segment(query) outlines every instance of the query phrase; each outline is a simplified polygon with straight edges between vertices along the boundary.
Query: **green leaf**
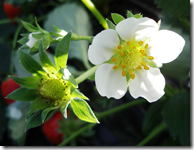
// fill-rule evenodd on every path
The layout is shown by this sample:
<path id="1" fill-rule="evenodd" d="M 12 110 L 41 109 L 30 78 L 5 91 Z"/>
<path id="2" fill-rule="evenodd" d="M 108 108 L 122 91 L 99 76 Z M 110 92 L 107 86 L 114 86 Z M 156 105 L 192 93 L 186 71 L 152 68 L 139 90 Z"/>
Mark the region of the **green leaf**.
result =
<path id="1" fill-rule="evenodd" d="M 31 73 L 35 75 L 36 74 L 45 74 L 45 72 L 42 67 L 33 57 L 26 53 L 20 50 L 19 51 L 19 57 L 22 64 L 25 69 Z"/>
<path id="2" fill-rule="evenodd" d="M 106 19 L 107 24 L 109 29 L 114 29 L 115 31 L 115 25 L 108 19 Z"/>
<path id="3" fill-rule="evenodd" d="M 71 31 L 79 36 L 89 36 L 93 35 L 92 31 L 92 27 L 90 21 L 89 15 L 86 9 L 80 5 L 79 5 L 75 3 L 65 3 L 65 4 L 58 6 L 60 7 L 55 7 L 55 9 L 49 13 L 47 18 L 48 18 L 44 23 L 44 29 L 48 31 L 55 31 L 53 28 L 53 23 L 59 28 L 68 32 Z M 90 64 L 88 64 L 88 56 L 87 52 L 89 41 L 85 40 L 82 40 L 78 41 L 71 41 L 71 43 L 69 49 L 69 59 L 75 59 L 73 58 L 80 60 L 88 69 L 90 66 Z M 54 47 L 57 45 L 52 45 L 50 46 Z"/>
<path id="4" fill-rule="evenodd" d="M 17 89 L 8 95 L 7 94 L 7 98 L 16 100 L 21 101 L 31 101 L 35 99 L 39 96 L 38 90 L 36 89 L 29 89 L 22 87 L 18 89 Z"/>
<path id="5" fill-rule="evenodd" d="M 43 110 L 41 115 L 42 123 L 44 123 L 48 117 L 49 113 L 51 113 L 51 111 L 58 108 L 60 106 L 55 106 L 57 107 L 50 107 Z"/>
<path id="6" fill-rule="evenodd" d="M 31 24 L 24 21 L 22 21 L 23 24 L 26 29 L 31 32 L 40 32 L 38 31 L 40 30 Z"/>
<path id="7" fill-rule="evenodd" d="M 175 0 L 177 1 L 171 0 L 156 0 L 155 3 L 156 3 L 158 8 L 162 8 L 163 12 L 167 12 L 172 16 L 183 18 L 189 18 L 190 16 L 190 1 L 180 0 Z"/>
<path id="8" fill-rule="evenodd" d="M 183 145 L 190 145 L 190 93 L 188 92 L 180 92 L 171 97 L 168 101 L 164 107 L 163 112 L 163 116 L 164 120 L 168 126 L 168 128 L 172 136 L 174 137 L 178 136 L 180 140 Z"/>
<path id="9" fill-rule="evenodd" d="M 66 66 L 67 61 L 68 57 L 69 45 L 70 45 L 71 37 L 71 33 L 68 33 L 59 43 L 57 46 L 56 50 L 55 51 L 55 57 L 54 55 L 56 65 L 58 69 L 63 68 L 67 67 Z"/>
<path id="10" fill-rule="evenodd" d="M 38 89 L 38 85 L 39 86 L 41 81 L 41 77 L 39 76 L 33 76 L 24 78 L 20 78 L 15 76 L 10 76 L 11 80 L 12 79 L 19 84 L 27 88 L 32 89 Z"/>
<path id="11" fill-rule="evenodd" d="M 131 11 L 127 11 L 127 18 L 134 17 L 133 13 Z"/>
<path id="12" fill-rule="evenodd" d="M 164 105 L 166 101 L 165 101 L 161 99 L 161 100 L 158 101 L 152 104 L 151 105 L 145 115 L 142 126 L 142 129 L 145 134 L 149 134 L 158 124 L 159 126 L 159 124 L 162 119 L 162 110 Z"/>
<path id="13" fill-rule="evenodd" d="M 76 89 L 75 88 L 71 94 L 72 98 L 79 98 L 87 100 L 89 100 L 87 97 Z"/>
<path id="14" fill-rule="evenodd" d="M 52 106 L 49 102 L 48 104 L 48 101 L 41 98 L 41 96 L 37 97 L 33 102 L 32 100 L 29 110 L 26 115 L 26 120 L 28 120 L 31 115 L 35 112 L 39 110 L 45 109 L 46 108 Z"/>
<path id="15" fill-rule="evenodd" d="M 22 45 L 26 44 L 29 40 L 30 39 L 24 37 L 19 40 L 17 42 Z"/>
<path id="16" fill-rule="evenodd" d="M 74 112 L 78 118 L 84 121 L 92 123 L 99 123 L 99 122 L 93 112 L 90 107 L 85 100 L 79 99 L 75 99 L 71 101 L 71 106 Z"/>
<path id="17" fill-rule="evenodd" d="M 39 45 L 39 55 L 41 63 L 44 69 L 45 70 L 50 73 L 55 73 L 57 71 L 56 68 L 49 58 L 44 49 L 43 43 L 42 40 L 40 40 Z"/>
<path id="18" fill-rule="evenodd" d="M 42 110 L 38 110 L 40 111 L 37 111 L 28 119 L 26 124 L 25 131 L 30 129 L 41 125 L 42 123 L 41 116 Z"/>
<path id="19" fill-rule="evenodd" d="M 117 24 L 121 21 L 125 19 L 124 17 L 119 14 L 115 13 L 112 13 L 111 15 L 113 20 L 115 24 Z"/>

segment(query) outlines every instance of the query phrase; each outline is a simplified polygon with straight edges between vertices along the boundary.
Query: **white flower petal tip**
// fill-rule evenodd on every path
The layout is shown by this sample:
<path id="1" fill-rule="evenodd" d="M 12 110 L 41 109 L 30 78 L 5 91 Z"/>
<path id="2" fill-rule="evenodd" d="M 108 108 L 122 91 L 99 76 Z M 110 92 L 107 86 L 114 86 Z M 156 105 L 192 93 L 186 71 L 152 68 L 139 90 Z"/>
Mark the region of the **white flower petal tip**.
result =
<path id="1" fill-rule="evenodd" d="M 98 91 L 101 96 L 107 96 L 105 97 L 110 98 L 112 97 L 116 99 L 119 99 L 124 96 L 127 90 L 127 85 L 126 78 L 122 76 L 121 75 L 121 71 L 117 70 L 113 70 L 113 65 L 111 64 L 102 64 L 97 68 L 95 76 L 96 86 Z"/>
<path id="2" fill-rule="evenodd" d="M 120 42 L 117 34 L 115 30 L 111 29 L 107 29 L 99 33 L 94 37 L 93 42 L 89 47 L 88 54 L 89 59 L 93 64 L 98 65 L 110 59 L 110 58 L 114 53 L 114 49 L 116 49 Z"/>
<path id="3" fill-rule="evenodd" d="M 135 38 L 137 40 L 145 40 L 145 39 L 150 37 L 156 33 L 158 31 L 159 27 L 157 23 L 152 19 L 145 17 L 137 19 L 132 17 L 131 17 L 124 20 L 117 24 L 116 29 L 117 32 L 123 40 L 127 41 L 132 39 Z"/>
<path id="4" fill-rule="evenodd" d="M 176 59 L 182 51 L 184 47 L 185 43 L 185 40 L 178 34 L 172 31 L 168 30 L 160 30 L 157 35 L 153 37 L 152 43 L 153 45 L 151 49 L 151 51 L 157 58 L 160 62 L 164 63 L 168 63 Z"/>
<path id="5" fill-rule="evenodd" d="M 145 98 L 149 103 L 154 102 L 161 98 L 164 94 L 165 83 L 165 79 L 158 68 L 151 68 L 148 70 L 143 70 L 137 74 L 134 80 L 130 80 L 129 85 L 129 90 L 131 95 L 135 98 L 141 97 Z"/>
<path id="6" fill-rule="evenodd" d="M 34 33 L 30 33 L 29 36 L 29 41 L 25 44 L 29 47 L 32 48 L 37 40 L 38 39 L 36 39 L 31 35 L 41 33 L 39 32 L 32 32 Z"/>

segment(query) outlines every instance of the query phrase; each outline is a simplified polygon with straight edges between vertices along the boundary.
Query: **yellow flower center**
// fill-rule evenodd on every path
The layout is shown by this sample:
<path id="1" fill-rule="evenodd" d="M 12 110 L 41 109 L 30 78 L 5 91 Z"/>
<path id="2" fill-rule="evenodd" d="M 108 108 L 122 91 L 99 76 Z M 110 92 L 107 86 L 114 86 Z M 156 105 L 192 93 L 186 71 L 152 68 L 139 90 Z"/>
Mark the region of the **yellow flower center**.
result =
<path id="1" fill-rule="evenodd" d="M 114 64 L 113 70 L 114 69 L 122 69 L 122 76 L 130 75 L 130 76 L 133 80 L 135 77 L 134 70 L 140 70 L 142 69 L 149 70 L 149 68 L 147 64 L 146 65 L 147 60 L 149 62 L 153 60 L 155 58 L 152 56 L 148 56 L 147 54 L 149 45 L 145 42 L 147 41 L 138 41 L 132 40 L 123 43 L 120 45 L 118 45 L 115 55 L 111 57 L 111 63 Z"/>
<path id="2" fill-rule="evenodd" d="M 67 82 L 61 79 L 55 78 L 50 78 L 45 81 L 43 80 L 39 81 L 42 83 L 39 88 L 39 93 L 42 97 L 44 99 L 48 100 L 49 103 L 53 103 L 54 106 L 61 104 L 62 101 L 66 101 L 68 99 L 69 95 L 70 88 L 69 87 L 67 84 Z"/>

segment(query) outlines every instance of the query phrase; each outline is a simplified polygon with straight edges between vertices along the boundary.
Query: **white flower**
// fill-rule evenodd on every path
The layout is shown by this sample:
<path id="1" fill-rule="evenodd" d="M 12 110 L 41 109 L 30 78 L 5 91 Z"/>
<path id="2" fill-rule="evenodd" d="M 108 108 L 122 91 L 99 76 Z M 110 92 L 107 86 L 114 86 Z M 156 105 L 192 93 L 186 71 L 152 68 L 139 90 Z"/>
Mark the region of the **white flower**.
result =
<path id="1" fill-rule="evenodd" d="M 35 34 L 39 34 L 41 32 L 33 32 L 29 34 L 29 41 L 27 43 L 26 41 L 26 45 L 30 48 L 32 48 L 36 42 L 38 40 L 36 39 L 31 35 Z"/>
<path id="2" fill-rule="evenodd" d="M 130 94 L 135 98 L 143 97 L 150 102 L 154 102 L 160 98 L 164 95 L 165 80 L 159 69 L 162 65 L 162 63 L 167 63 L 172 61 L 177 58 L 182 51 L 185 43 L 184 39 L 176 33 L 168 30 L 159 30 L 158 24 L 153 20 L 149 18 L 145 17 L 137 19 L 132 17 L 126 19 L 122 21 L 117 24 L 115 30 L 111 29 L 108 29 L 101 32 L 94 37 L 93 42 L 89 47 L 88 53 L 89 59 L 94 65 L 99 65 L 96 71 L 95 78 L 96 85 L 97 89 L 101 96 L 105 96 L 108 98 L 113 97 L 118 99 L 125 95 L 128 86 Z"/>

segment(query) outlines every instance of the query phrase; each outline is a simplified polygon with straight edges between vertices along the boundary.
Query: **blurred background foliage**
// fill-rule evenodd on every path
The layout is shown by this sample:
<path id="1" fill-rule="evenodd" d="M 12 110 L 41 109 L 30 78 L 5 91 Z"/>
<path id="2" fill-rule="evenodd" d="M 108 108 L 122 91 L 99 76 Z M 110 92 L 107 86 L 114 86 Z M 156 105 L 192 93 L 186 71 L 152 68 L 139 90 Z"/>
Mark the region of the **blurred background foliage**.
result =
<path id="1" fill-rule="evenodd" d="M 149 146 L 188 146 L 191 144 L 190 139 L 190 1 L 186 0 L 108 0 L 92 0 L 96 7 L 102 14 L 106 18 L 111 19 L 111 13 L 118 13 L 126 17 L 127 10 L 133 11 L 133 14 L 140 13 L 157 21 L 161 19 L 161 29 L 169 29 L 179 34 L 185 39 L 186 43 L 183 51 L 176 60 L 168 64 L 163 65 L 161 71 L 165 77 L 167 84 L 165 89 L 166 95 L 156 102 L 151 104 L 147 102 L 124 110 L 109 116 L 105 117 L 100 120 L 101 124 L 97 125 L 87 130 L 69 142 L 67 145 L 88 146 L 135 146 L 148 136 L 156 127 L 162 123 L 166 123 L 166 128 L 151 140 L 144 145 Z M 7 0 L 7 2 L 12 3 L 14 6 L 21 5 L 21 13 L 13 20 L 8 18 L 3 8 L 4 1 L 0 1 L 0 83 L 3 83 L 9 75 L 16 75 L 20 77 L 26 77 L 31 75 L 20 64 L 17 51 L 20 46 L 17 42 L 21 37 L 20 34 L 27 32 L 21 23 L 21 20 L 34 24 L 34 18 L 36 17 L 41 27 L 48 31 L 52 31 L 54 25 L 67 31 L 71 31 L 79 35 L 84 35 L 93 36 L 103 30 L 103 28 L 98 21 L 80 0 L 49 0 L 45 1 L 33 0 Z M 45 136 L 41 126 L 28 130 L 30 131 L 24 132 L 25 122 L 25 115 L 29 106 L 29 102 L 14 102 L 9 106 L 5 101 L 2 95 L 0 97 L 0 144 L 6 146 L 16 146 L 20 145 L 31 146 L 51 146 L 55 145 Z M 90 80 L 86 80 L 79 85 L 80 91 L 86 95 L 90 100 L 88 103 L 95 112 L 102 112 L 134 100 L 128 93 L 120 100 L 102 98 L 96 90 L 94 81 Z M 72 41 L 70 45 L 68 67 L 71 73 L 76 77 L 93 66 L 88 62 L 87 49 L 90 41 Z M 80 129 L 83 125 L 82 121 L 77 120 L 73 117 L 69 117 L 64 123 L 60 123 L 61 129 L 65 132 L 64 137 L 66 139 L 76 131 Z M 53 56 L 56 45 L 52 45 L 48 50 L 49 57 L 53 60 Z M 33 55 L 34 58 L 39 61 L 38 55 Z"/>

